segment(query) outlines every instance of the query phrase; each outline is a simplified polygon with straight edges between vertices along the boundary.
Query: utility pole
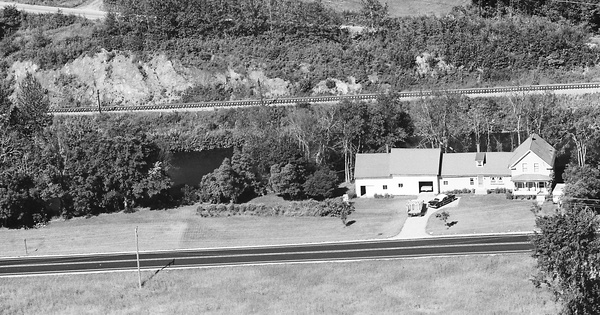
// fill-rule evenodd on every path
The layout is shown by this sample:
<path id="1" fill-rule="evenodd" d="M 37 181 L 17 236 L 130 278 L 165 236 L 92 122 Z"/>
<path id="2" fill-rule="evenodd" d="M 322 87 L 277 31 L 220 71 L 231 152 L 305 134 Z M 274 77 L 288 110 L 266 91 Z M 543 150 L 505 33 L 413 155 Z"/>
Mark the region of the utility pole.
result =
<path id="1" fill-rule="evenodd" d="M 265 105 L 263 97 L 263 94 L 262 87 L 260 79 L 257 80 L 258 83 L 260 99 L 261 105 L 263 106 Z"/>
<path id="2" fill-rule="evenodd" d="M 96 92 L 97 96 L 97 100 L 98 112 L 101 113 L 101 105 L 100 98 L 99 89 L 96 90 L 97 94 Z"/>
<path id="3" fill-rule="evenodd" d="M 24 239 L 25 251 L 26 255 L 28 255 L 28 250 L 27 246 L 26 239 Z"/>
<path id="4" fill-rule="evenodd" d="M 143 288 L 142 287 L 141 274 L 140 268 L 139 251 L 138 232 L 138 228 L 136 225 L 135 232 L 136 250 L 136 256 L 138 273 L 138 277 L 139 289 Z"/>

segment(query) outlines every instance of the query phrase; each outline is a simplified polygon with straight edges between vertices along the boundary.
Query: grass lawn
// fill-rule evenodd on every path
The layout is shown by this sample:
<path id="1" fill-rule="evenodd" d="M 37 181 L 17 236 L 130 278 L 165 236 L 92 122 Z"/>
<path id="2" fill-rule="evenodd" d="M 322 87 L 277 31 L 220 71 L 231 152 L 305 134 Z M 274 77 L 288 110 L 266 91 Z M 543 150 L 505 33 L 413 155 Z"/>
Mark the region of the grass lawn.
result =
<path id="1" fill-rule="evenodd" d="M 133 272 L 101 274 L 14 278 L 0 278 L 0 314 L 7 314 L 396 314 L 558 314 L 558 307 L 546 289 L 536 289 L 528 279 L 534 271 L 534 260 L 528 255 L 519 255 L 430 258 L 424 259 L 311 264 L 256 266 L 184 270 L 165 270 L 150 279 L 142 290 L 137 289 L 137 274 Z M 148 279 L 152 273 L 148 271 L 143 274 L 143 280 Z"/>
<path id="2" fill-rule="evenodd" d="M 407 217 L 404 208 L 405 197 L 393 199 L 358 199 L 355 204 L 356 210 L 347 220 L 355 222 L 345 228 L 339 218 L 319 217 L 262 217 L 240 216 L 217 218 L 203 218 L 196 214 L 194 206 L 165 210 L 143 210 L 130 214 L 123 213 L 105 214 L 89 218 L 78 218 L 70 220 L 55 220 L 43 228 L 24 230 L 0 229 L 0 256 L 25 256 L 25 239 L 29 255 L 38 255 L 130 251 L 135 251 L 135 227 L 139 227 L 139 245 L 141 251 L 173 249 L 298 243 L 386 238 L 398 234 Z M 282 202 L 279 198 L 267 197 L 271 203 Z M 267 203 L 264 197 L 261 202 Z"/>
<path id="3" fill-rule="evenodd" d="M 432 215 L 427 224 L 427 233 L 434 235 L 468 234 L 479 233 L 510 232 L 525 231 L 533 231 L 535 227 L 535 216 L 530 210 L 534 201 L 528 200 L 507 200 L 504 194 L 475 195 L 474 194 L 460 195 L 459 206 L 443 209 L 450 214 L 448 222 L 456 221 L 456 224 L 448 228 L 444 224 L 444 222 Z M 551 212 L 550 208 L 554 207 L 545 202 L 544 207 L 544 213 Z"/>

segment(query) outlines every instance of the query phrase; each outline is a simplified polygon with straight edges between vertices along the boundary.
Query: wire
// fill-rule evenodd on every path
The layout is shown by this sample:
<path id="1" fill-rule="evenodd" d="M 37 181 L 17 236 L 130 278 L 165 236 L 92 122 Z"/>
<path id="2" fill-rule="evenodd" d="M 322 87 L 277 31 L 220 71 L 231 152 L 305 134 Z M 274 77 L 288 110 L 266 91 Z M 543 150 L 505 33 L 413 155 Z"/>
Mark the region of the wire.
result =
<path id="1" fill-rule="evenodd" d="M 553 0 L 556 2 L 567 3 L 578 4 L 589 5 L 596 6 L 600 6 L 600 3 L 596 3 L 582 2 L 575 1 L 561 0 Z"/>

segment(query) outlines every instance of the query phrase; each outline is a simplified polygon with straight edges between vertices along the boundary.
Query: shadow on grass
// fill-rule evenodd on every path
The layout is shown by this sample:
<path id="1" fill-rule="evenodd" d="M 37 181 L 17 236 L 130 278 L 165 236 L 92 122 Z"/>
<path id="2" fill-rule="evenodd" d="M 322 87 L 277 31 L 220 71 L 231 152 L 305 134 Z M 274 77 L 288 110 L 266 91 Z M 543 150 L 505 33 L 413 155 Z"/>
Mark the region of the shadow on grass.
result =
<path id="1" fill-rule="evenodd" d="M 457 221 L 452 221 L 450 222 L 449 222 L 444 225 L 448 226 L 446 227 L 449 228 L 457 224 L 459 222 Z"/>
<path id="2" fill-rule="evenodd" d="M 166 268 L 172 265 L 174 265 L 175 261 L 175 259 L 174 259 L 160 269 L 156 270 L 148 279 L 144 280 L 141 284 L 142 287 L 160 272 Z"/>

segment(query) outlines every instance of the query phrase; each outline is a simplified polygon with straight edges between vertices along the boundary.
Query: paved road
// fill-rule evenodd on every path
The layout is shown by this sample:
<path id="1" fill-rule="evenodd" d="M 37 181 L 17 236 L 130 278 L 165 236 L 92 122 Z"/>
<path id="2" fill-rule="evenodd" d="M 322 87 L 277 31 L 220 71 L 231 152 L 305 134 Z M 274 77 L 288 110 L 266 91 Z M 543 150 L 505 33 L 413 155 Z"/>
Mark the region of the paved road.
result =
<path id="1" fill-rule="evenodd" d="M 428 239 L 334 243 L 282 246 L 255 247 L 148 252 L 140 253 L 140 264 L 142 269 L 158 269 L 170 264 L 169 268 L 209 267 L 304 262 L 314 262 L 352 260 L 386 259 L 437 256 L 525 252 L 531 251 L 533 247 L 526 234 L 516 235 L 507 235 L 432 238 Z M 13 276 L 95 272 L 136 270 L 136 253 L 118 253 L 113 254 L 25 257 L 0 259 L 0 277 Z"/>
<path id="2" fill-rule="evenodd" d="M 102 11 L 89 8 L 63 8 L 59 7 L 43 6 L 23 4 L 12 2 L 8 2 L 0 1 L 0 8 L 7 6 L 14 5 L 17 9 L 25 11 L 31 13 L 41 14 L 46 13 L 56 13 L 60 11 L 65 14 L 71 14 L 85 17 L 89 19 L 103 19 L 107 13 Z"/>

